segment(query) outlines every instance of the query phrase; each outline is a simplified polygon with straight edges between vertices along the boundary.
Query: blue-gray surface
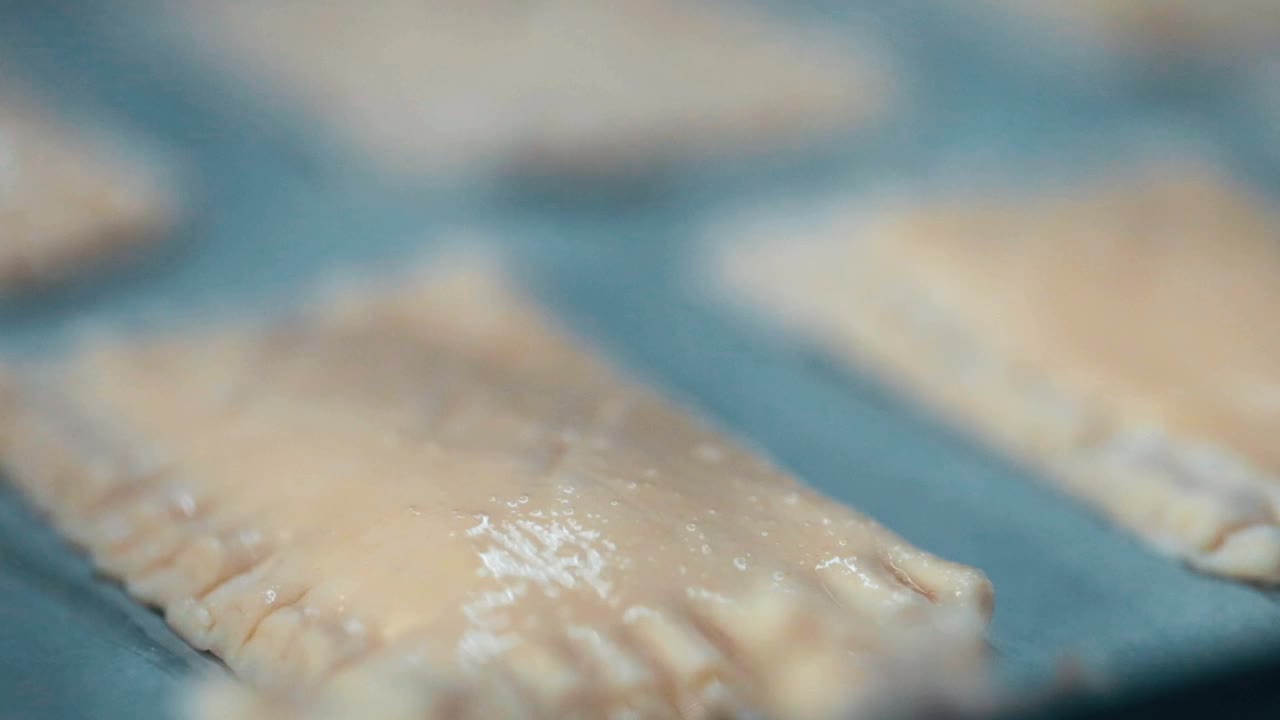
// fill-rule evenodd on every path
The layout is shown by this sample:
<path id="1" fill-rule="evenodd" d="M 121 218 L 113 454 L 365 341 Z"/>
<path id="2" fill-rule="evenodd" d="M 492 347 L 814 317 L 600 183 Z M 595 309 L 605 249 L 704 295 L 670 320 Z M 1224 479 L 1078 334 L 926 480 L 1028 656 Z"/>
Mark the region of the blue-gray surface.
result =
<path id="1" fill-rule="evenodd" d="M 1116 79 L 1056 53 L 1046 38 L 1035 54 L 973 18 L 947 15 L 948 3 L 905 2 L 825 3 L 776 3 L 829 24 L 858 26 L 890 49 L 909 100 L 901 117 L 878 131 L 793 159 L 687 169 L 643 187 L 554 188 L 535 183 L 471 192 L 399 191 L 349 162 L 299 118 L 265 108 L 129 29 L 131 13 L 104 3 L 0 3 L 0 73 L 22 72 L 75 111 L 95 115 L 139 134 L 185 165 L 197 199 L 173 250 L 114 277 L 0 310 L 0 353 L 47 353 L 86 324 L 179 324 L 228 312 L 270 313 L 327 270 L 405 258 L 434 236 L 459 227 L 480 228 L 503 238 L 524 260 L 538 293 L 576 329 L 623 364 L 736 432 L 827 493 L 850 502 L 929 549 L 985 569 L 997 585 L 999 606 L 990 632 L 1003 677 L 1022 687 L 1046 681 L 1064 656 L 1083 660 L 1112 682 L 1126 683 L 1154 670 L 1193 668 L 1241 644 L 1280 639 L 1280 607 L 1266 593 L 1196 575 L 1156 555 L 1015 467 L 978 449 L 863 378 L 762 334 L 707 302 L 686 269 L 698 228 L 717 213 L 764 199 L 903 180 L 916 182 L 973 159 L 988 168 L 1032 162 L 1069 167 L 1075 155 L 1105 156 L 1148 127 L 1169 128 L 1220 145 L 1239 170 L 1274 191 L 1276 148 L 1260 145 L 1267 126 L 1249 115 L 1233 76 L 1211 69 L 1177 83 L 1138 75 Z M 0 718 L 160 717 L 182 672 L 207 662 L 171 634 L 158 616 L 137 606 L 55 538 L 10 491 L 0 494 Z"/>

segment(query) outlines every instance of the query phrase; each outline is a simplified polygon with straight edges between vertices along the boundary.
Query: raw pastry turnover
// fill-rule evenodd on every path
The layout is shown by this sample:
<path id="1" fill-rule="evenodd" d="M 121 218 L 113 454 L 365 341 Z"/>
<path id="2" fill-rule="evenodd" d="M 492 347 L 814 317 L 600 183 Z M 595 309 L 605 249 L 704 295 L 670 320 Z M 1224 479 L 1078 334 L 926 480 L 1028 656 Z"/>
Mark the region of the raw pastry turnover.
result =
<path id="1" fill-rule="evenodd" d="M 174 198 L 164 190 L 156 171 L 121 153 L 108 142 L 62 123 L 25 91 L 0 86 L 0 297 L 84 273 L 88 269 L 159 239 L 174 217 Z"/>
<path id="2" fill-rule="evenodd" d="M 777 27 L 737 2 L 661 0 L 556 0 L 516 3 L 499 0 L 278 0 L 251 2 L 189 0 L 179 20 L 199 32 L 215 62 L 242 77 L 263 77 L 267 93 L 283 96 L 323 120 L 387 169 L 416 176 L 478 175 L 509 172 L 542 175 L 624 175 L 701 153 L 738 152 L 803 141 L 809 135 L 861 125 L 883 106 L 885 84 L 870 55 L 854 54 L 843 43 Z"/>
<path id="3" fill-rule="evenodd" d="M 673 404 L 621 377 L 547 321 L 490 259 L 434 261 L 427 271 L 395 287 L 340 292 L 290 319 L 144 340 L 94 341 L 46 373 L 10 370 L 0 389 L 0 457 L 10 478 L 109 574 L 138 598 L 162 609 L 171 625 L 197 648 L 209 649 L 262 695 L 234 689 L 203 695 L 199 707 L 313 717 L 357 705 L 402 717 L 738 717 L 750 711 L 786 718 L 827 717 L 920 679 L 912 694 L 965 686 L 980 670 L 992 591 L 982 572 L 936 558 L 856 512 L 813 492 Z"/>
<path id="4" fill-rule="evenodd" d="M 1258 582 L 1280 582 L 1280 530 L 1277 526 L 1280 456 L 1272 439 L 1280 424 L 1280 235 L 1280 220 L 1262 199 L 1205 162 L 1145 166 L 1063 192 L 989 194 L 858 207 L 844 202 L 800 216 L 726 225 L 715 269 L 731 296 L 841 357 L 867 365 L 951 419 L 1060 480 L 1063 486 L 1162 548 L 1207 572 Z"/>

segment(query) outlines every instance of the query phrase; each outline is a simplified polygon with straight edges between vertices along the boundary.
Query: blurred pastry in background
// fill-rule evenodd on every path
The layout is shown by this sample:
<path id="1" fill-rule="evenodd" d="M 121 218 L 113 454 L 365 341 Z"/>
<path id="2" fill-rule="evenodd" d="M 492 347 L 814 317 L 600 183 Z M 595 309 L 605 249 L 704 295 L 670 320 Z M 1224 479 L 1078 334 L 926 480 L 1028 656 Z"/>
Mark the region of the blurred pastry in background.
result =
<path id="1" fill-rule="evenodd" d="M 1265 199 L 1208 161 L 1182 159 L 1125 167 L 1072 187 L 1040 190 L 974 189 L 948 197 L 842 202 L 786 213 L 756 215 L 719 227 L 715 269 L 724 289 L 737 301 L 841 357 L 877 370 L 898 387 L 1004 450 L 1055 477 L 1066 488 L 1168 552 L 1209 573 L 1264 583 L 1280 582 L 1280 450 L 1274 440 L 1280 424 L 1280 218 Z"/>
<path id="2" fill-rule="evenodd" d="M 182 4 L 177 20 L 213 62 L 270 97 L 279 97 L 368 154 L 382 169 L 419 178 L 484 177 L 504 174 L 575 177 L 629 176 L 721 154 L 785 151 L 814 137 L 859 128 L 884 108 L 888 88 L 874 54 L 843 36 L 804 29 L 734 2 L 552 0 L 520 4 L 495 0 L 277 0 L 254 2 L 192 0 Z"/>
<path id="3" fill-rule="evenodd" d="M 340 291 L 293 318 L 252 327 L 233 325 L 155 339 L 94 340 L 63 363 L 0 377 L 0 459 L 9 478 L 135 597 L 162 608 L 173 627 L 195 647 L 212 651 L 240 677 L 285 706 L 349 708 L 353 701 L 426 718 L 432 708 L 453 708 L 438 717 L 744 717 L 749 709 L 784 718 L 824 718 L 889 697 L 960 697 L 980 686 L 992 589 L 982 572 L 932 556 L 866 517 L 807 488 L 687 412 L 626 379 L 554 327 L 489 255 L 436 260 L 392 290 L 385 279 Z M 256 701 L 233 692 L 197 702 L 197 708 L 253 707 Z"/>
<path id="4" fill-rule="evenodd" d="M 63 121 L 29 91 L 8 86 L 0 87 L 0 298 L 88 274 L 162 238 L 176 217 L 176 199 L 161 179 L 159 166 L 139 158 L 136 150 L 96 130 Z"/>
<path id="5" fill-rule="evenodd" d="M 1002 4 L 1020 13 L 1039 17 L 1063 29 L 1118 48 L 1173 54 L 1207 51 L 1215 52 L 1273 48 L 1280 39 L 1280 3 L 1270 0 L 1001 0 Z"/>

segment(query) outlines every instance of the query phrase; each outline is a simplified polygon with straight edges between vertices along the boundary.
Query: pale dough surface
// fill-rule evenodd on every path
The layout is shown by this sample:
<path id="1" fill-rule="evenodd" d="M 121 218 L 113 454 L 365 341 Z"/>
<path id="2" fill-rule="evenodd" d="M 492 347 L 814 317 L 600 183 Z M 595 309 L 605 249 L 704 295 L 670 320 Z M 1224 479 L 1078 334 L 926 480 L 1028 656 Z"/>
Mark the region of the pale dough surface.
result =
<path id="1" fill-rule="evenodd" d="M 717 270 L 731 294 L 844 357 L 878 368 L 910 392 L 1022 458 L 1034 462 L 1138 532 L 1207 571 L 1257 581 L 1280 582 L 1279 455 L 1272 438 L 1280 427 L 1280 335 L 1273 319 L 1280 310 L 1280 222 L 1262 200 L 1206 163 L 1192 162 L 1136 170 L 1061 192 L 983 195 L 852 209 L 837 203 L 802 220 L 744 223 L 731 232 L 742 243 L 724 245 Z"/>
<path id="2" fill-rule="evenodd" d="M 163 609 L 169 622 L 195 647 L 211 649 L 244 679 L 270 687 L 322 682 L 326 690 L 363 678 L 385 683 L 408 672 L 418 708 L 447 702 L 427 679 L 479 703 L 468 717 L 507 716 L 575 711 L 593 717 L 633 710 L 641 717 L 700 717 L 752 708 L 786 717 L 816 717 L 857 700 L 862 692 L 903 683 L 888 663 L 906 657 L 914 670 L 951 662 L 950 683 L 977 669 L 992 590 L 981 572 L 924 553 L 866 517 L 815 493 L 682 410 L 620 376 L 553 327 L 487 260 L 460 260 L 433 268 L 394 290 L 352 291 L 324 301 L 301 316 L 260 328 L 235 326 L 150 341 L 91 344 L 43 379 L 0 381 L 0 460 L 21 488 L 134 595 Z"/>
<path id="3" fill-rule="evenodd" d="M 76 274 L 88 266 L 157 239 L 173 214 L 172 197 L 162 190 L 149 170 L 113 151 L 109 144 L 61 121 L 25 91 L 0 86 L 0 296 Z"/>
<path id="4" fill-rule="evenodd" d="M 513 3 L 505 0 L 319 0 L 272 0 L 265 2 L 187 0 L 182 17 L 216 59 L 242 77 L 260 78 L 267 91 L 301 104 L 392 171 L 431 176 L 501 172 L 620 174 L 707 152 L 737 152 L 782 145 L 816 132 L 861 125 L 882 106 L 884 83 L 873 59 L 811 32 L 787 32 L 736 2 L 682 2 L 678 0 L 557 0 Z"/>

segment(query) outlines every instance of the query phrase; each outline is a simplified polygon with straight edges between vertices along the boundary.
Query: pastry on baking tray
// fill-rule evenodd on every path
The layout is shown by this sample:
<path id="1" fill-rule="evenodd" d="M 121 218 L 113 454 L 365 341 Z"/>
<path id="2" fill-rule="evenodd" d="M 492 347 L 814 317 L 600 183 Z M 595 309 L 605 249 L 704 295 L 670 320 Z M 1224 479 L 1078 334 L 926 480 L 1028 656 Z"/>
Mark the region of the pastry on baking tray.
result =
<path id="1" fill-rule="evenodd" d="M 0 298 L 84 273 L 160 239 L 174 217 L 175 201 L 159 179 L 157 170 L 120 151 L 119 146 L 59 119 L 27 91 L 0 86 Z"/>
<path id="2" fill-rule="evenodd" d="M 385 170 L 430 177 L 495 173 L 615 175 L 707 153 L 746 151 L 785 145 L 815 133 L 862 125 L 884 102 L 878 67 L 840 41 L 778 26 L 739 4 L 720 2 L 555 0 L 517 4 L 495 0 L 435 0 L 208 2 L 187 2 L 179 19 L 199 35 L 217 64 L 242 77 L 265 81 L 259 88 L 291 100 L 369 154 Z"/>
<path id="3" fill-rule="evenodd" d="M 1273 437 L 1280 425 L 1280 219 L 1263 199 L 1207 162 L 1181 160 L 1124 170 L 1060 191 L 983 192 L 891 203 L 834 202 L 824 209 L 722 226 L 715 271 L 732 297 L 838 355 L 874 369 L 909 394 L 1058 480 L 1064 488 L 1200 570 L 1249 581 L 1280 582 L 1280 530 L 1277 526 L 1280 460 Z"/>
<path id="4" fill-rule="evenodd" d="M 199 704 L 205 710 L 322 713 L 357 705 L 437 717 L 722 717 L 757 711 L 781 717 L 818 717 L 882 697 L 915 675 L 920 693 L 977 684 L 992 596 L 984 574 L 923 552 L 858 512 L 819 495 L 680 408 L 624 378 L 546 320 L 489 255 L 436 260 L 393 289 L 347 288 L 286 319 L 145 339 L 94 340 L 50 369 L 10 369 L 0 385 L 0 462 L 10 478 L 71 538 L 138 599 L 160 607 L 173 627 L 195 647 L 212 651 L 263 696 L 216 690 Z"/>

